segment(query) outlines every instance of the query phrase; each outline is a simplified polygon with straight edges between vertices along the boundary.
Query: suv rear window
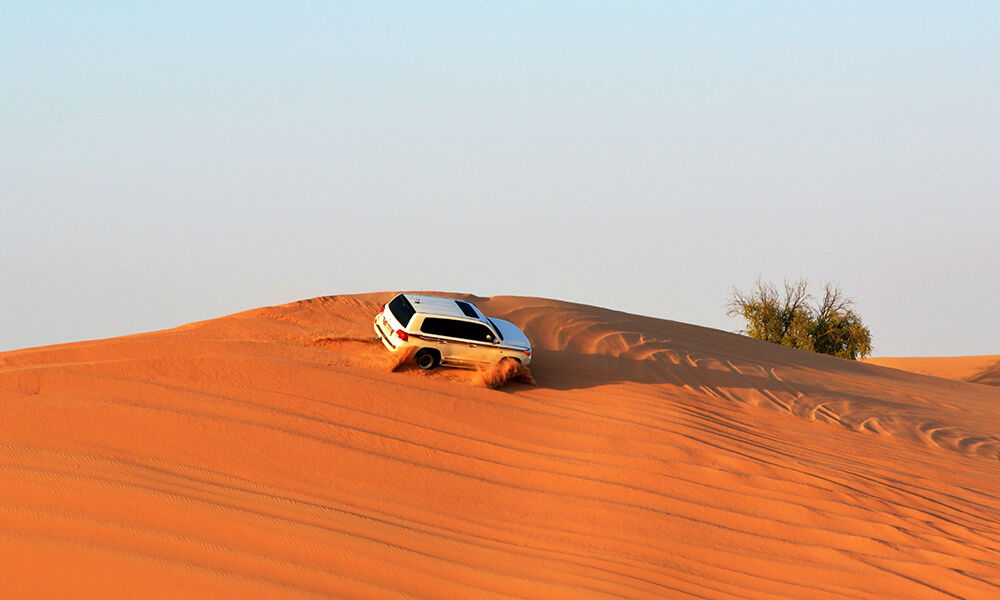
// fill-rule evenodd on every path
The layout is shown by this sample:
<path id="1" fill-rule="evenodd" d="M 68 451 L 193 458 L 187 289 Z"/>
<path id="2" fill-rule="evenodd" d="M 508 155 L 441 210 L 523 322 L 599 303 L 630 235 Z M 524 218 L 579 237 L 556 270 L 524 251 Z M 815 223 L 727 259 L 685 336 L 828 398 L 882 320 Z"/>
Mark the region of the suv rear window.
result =
<path id="1" fill-rule="evenodd" d="M 424 333 L 480 342 L 488 343 L 493 341 L 493 333 L 485 325 L 465 321 L 443 318 L 425 317 L 420 329 Z"/>
<path id="2" fill-rule="evenodd" d="M 390 310 L 396 319 L 400 322 L 403 327 L 407 326 L 416 311 L 404 295 L 400 294 L 393 299 L 388 305 Z"/>

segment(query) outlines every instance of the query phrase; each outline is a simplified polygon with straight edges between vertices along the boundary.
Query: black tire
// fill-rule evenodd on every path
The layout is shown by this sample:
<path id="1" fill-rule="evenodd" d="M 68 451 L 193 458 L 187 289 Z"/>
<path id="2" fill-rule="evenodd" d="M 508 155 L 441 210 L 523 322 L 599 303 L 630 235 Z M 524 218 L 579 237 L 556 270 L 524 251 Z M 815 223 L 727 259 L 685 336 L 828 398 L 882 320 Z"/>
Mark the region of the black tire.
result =
<path id="1" fill-rule="evenodd" d="M 417 352 L 414 358 L 417 365 L 423 370 L 430 370 L 436 367 L 440 361 L 440 356 L 436 351 L 425 348 Z"/>
<path id="2" fill-rule="evenodd" d="M 518 358 L 509 356 L 508 356 L 501 358 L 500 364 L 516 363 L 518 365 L 522 364 L 521 363 L 521 362 Z"/>

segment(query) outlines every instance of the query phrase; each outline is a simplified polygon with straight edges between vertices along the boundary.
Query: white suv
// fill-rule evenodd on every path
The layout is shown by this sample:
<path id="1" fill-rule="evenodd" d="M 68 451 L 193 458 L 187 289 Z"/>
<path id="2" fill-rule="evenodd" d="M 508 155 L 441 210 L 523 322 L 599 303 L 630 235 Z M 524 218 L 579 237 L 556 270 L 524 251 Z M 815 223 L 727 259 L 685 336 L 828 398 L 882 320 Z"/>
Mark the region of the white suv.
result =
<path id="1" fill-rule="evenodd" d="M 392 352 L 412 351 L 417 365 L 426 370 L 441 364 L 445 365 L 483 367 L 495 364 L 506 358 L 527 366 L 531 359 L 531 345 L 524 333 L 515 325 L 505 320 L 486 317 L 473 303 L 444 297 L 409 294 L 399 294 L 381 309 L 374 319 L 374 330 L 385 346 Z"/>

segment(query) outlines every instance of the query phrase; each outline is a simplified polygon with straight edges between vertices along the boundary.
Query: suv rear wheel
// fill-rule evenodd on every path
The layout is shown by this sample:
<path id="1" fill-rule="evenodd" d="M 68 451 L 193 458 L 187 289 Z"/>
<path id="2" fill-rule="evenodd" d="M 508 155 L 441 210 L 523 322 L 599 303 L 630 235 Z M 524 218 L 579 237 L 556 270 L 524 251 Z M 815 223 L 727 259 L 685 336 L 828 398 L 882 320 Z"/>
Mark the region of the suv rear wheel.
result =
<path id="1" fill-rule="evenodd" d="M 424 348 L 417 352 L 415 356 L 416 363 L 422 370 L 430 370 L 437 366 L 440 361 L 440 355 L 434 350 Z"/>

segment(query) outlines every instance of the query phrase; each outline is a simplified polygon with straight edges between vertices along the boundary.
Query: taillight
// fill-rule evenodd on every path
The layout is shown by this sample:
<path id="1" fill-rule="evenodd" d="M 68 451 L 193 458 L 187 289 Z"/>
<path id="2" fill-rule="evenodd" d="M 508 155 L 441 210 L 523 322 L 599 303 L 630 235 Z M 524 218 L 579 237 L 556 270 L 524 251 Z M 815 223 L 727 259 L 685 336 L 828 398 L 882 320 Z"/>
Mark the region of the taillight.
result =
<path id="1" fill-rule="evenodd" d="M 398 329 L 395 333 L 398 338 L 402 341 L 407 341 L 408 339 L 408 333 L 402 330 L 403 329 Z"/>
<path id="2" fill-rule="evenodd" d="M 531 354 L 531 350 L 524 350 L 522 351 L 526 356 L 530 356 Z"/>

